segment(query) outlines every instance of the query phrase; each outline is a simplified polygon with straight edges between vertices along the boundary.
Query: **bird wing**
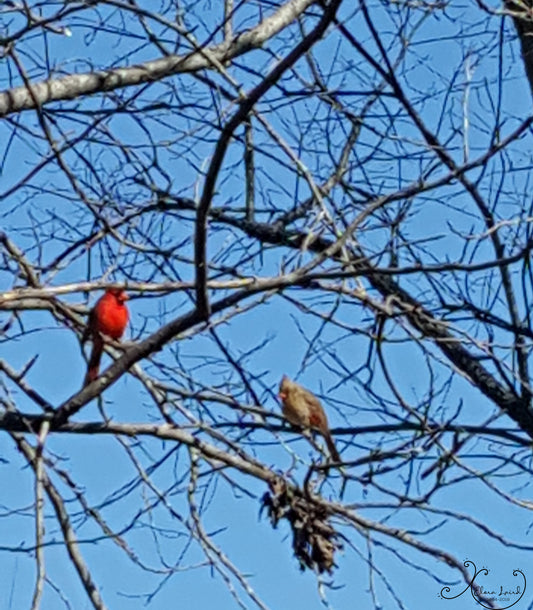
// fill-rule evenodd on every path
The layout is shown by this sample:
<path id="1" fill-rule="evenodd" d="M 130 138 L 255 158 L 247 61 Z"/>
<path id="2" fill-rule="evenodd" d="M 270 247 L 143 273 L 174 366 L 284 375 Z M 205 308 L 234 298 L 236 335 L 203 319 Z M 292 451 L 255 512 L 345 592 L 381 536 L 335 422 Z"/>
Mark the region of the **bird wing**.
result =
<path id="1" fill-rule="evenodd" d="M 327 419 L 324 410 L 320 401 L 313 393 L 303 388 L 302 389 L 303 396 L 308 406 L 309 418 L 309 422 L 310 426 L 321 430 L 325 427 L 327 427 Z"/>
<path id="2" fill-rule="evenodd" d="M 323 408 L 320 401 L 313 393 L 309 391 L 304 388 L 300 388 L 302 389 L 302 393 L 309 407 L 315 410 L 322 410 Z"/>

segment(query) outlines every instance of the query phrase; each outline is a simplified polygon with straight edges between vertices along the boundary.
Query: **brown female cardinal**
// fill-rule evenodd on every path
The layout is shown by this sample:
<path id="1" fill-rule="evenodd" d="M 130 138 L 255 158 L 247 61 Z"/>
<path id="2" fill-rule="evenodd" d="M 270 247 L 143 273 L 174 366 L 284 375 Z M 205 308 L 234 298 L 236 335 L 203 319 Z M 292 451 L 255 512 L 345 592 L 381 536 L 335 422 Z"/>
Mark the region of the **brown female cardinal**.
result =
<path id="1" fill-rule="evenodd" d="M 92 338 L 93 346 L 89 361 L 87 373 L 84 382 L 84 386 L 95 380 L 98 376 L 100 363 L 104 345 L 103 334 L 115 340 L 121 339 L 129 320 L 129 311 L 125 304 L 129 297 L 121 288 L 108 288 L 103 296 L 99 299 L 90 313 L 88 323 L 82 338 L 82 344 L 90 337 Z"/>
<path id="2" fill-rule="evenodd" d="M 279 389 L 279 396 L 282 401 L 282 411 L 287 420 L 293 424 L 303 427 L 319 431 L 324 438 L 333 461 L 340 463 L 341 459 L 330 433 L 328 422 L 325 412 L 319 400 L 315 395 L 284 375 L 281 381 Z"/>

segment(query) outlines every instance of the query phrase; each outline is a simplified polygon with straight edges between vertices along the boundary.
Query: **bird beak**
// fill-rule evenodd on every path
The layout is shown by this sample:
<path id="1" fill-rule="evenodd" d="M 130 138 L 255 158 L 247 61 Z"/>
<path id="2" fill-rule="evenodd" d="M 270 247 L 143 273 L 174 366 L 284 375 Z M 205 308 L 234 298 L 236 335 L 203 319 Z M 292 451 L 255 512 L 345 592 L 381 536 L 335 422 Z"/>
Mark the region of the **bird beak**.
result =
<path id="1" fill-rule="evenodd" d="M 128 294 L 124 292 L 122 292 L 119 300 L 122 302 L 129 300 L 130 298 Z"/>
<path id="2" fill-rule="evenodd" d="M 278 396 L 281 400 L 285 400 L 287 396 L 288 395 L 284 392 L 280 392 L 279 391 Z"/>

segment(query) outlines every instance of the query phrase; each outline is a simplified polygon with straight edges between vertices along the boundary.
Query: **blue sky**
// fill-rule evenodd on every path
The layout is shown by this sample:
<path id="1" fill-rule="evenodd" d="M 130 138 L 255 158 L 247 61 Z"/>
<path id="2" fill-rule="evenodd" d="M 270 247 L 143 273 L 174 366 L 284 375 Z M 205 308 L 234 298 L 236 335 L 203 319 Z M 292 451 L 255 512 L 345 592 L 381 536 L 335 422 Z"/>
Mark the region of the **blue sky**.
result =
<path id="1" fill-rule="evenodd" d="M 223 578 L 205 562 L 205 556 L 189 538 L 181 522 L 190 518 L 187 493 L 189 457 L 186 447 L 155 439 L 53 434 L 47 441 L 48 455 L 58 469 L 65 471 L 113 529 L 127 528 L 125 539 L 148 571 L 131 562 L 111 540 L 94 540 L 98 529 L 83 516 L 73 494 L 55 473 L 52 480 L 63 489 L 85 558 L 109 609 L 155 608 L 238 608 Z M 280 413 L 274 394 L 284 372 L 322 396 L 332 427 L 381 425 L 407 416 L 386 384 L 374 351 L 369 361 L 367 332 L 375 320 L 358 302 L 344 297 L 336 307 L 335 295 L 294 288 L 263 303 L 216 328 L 220 340 L 243 366 L 265 410 Z M 211 125 L 226 102 L 210 98 L 190 76 L 179 76 L 145 87 L 138 104 L 162 99 L 175 105 L 171 110 L 154 110 L 141 126 L 131 112 L 105 120 L 110 133 L 129 145 L 130 157 L 121 154 L 111 138 L 77 147 L 98 169 L 92 174 L 72 150 L 65 155 L 84 190 L 96 201 L 105 200 L 108 219 L 146 203 L 150 194 L 131 179 L 149 159 L 151 137 L 167 176 L 152 168 L 151 179 L 174 194 L 195 198 L 219 131 Z M 483 20 L 477 7 L 457 5 L 422 21 L 398 77 L 426 123 L 447 144 L 457 162 L 462 161 L 465 54 L 472 56 L 468 143 L 473 157 L 490 146 L 496 114 L 499 20 Z M 458 468 L 448 474 L 450 483 L 431 498 L 431 512 L 395 506 L 392 493 L 422 493 L 417 465 L 379 476 L 382 489 L 351 482 L 344 501 L 363 517 L 391 527 L 411 530 L 421 541 L 491 570 L 485 582 L 516 586 L 511 570 L 520 567 L 529 579 L 530 552 L 501 544 L 471 524 L 438 511 L 454 511 L 487 524 L 488 530 L 525 546 L 531 545 L 530 506 L 514 506 L 478 480 L 461 480 Z M 247 575 L 251 586 L 268 608 L 324 608 L 316 575 L 298 570 L 286 522 L 273 531 L 265 515 L 258 517 L 265 484 L 229 470 L 223 473 L 250 492 L 251 498 L 205 468 L 197 497 L 205 530 L 234 565 Z M 458 591 L 458 576 L 433 558 L 388 538 L 338 525 L 348 538 L 333 575 L 322 578 L 330 608 L 366 610 L 395 607 L 394 595 L 408 608 L 466 609 L 478 607 L 467 593 L 454 601 L 440 600 L 438 579 Z M 65 248 L 65 242 L 90 232 L 93 221 L 54 162 L 2 201 L 2 225 L 32 261 L 50 261 Z M 446 421 L 459 408 L 458 424 L 483 425 L 497 410 L 459 374 L 446 386 L 449 370 L 432 344 L 420 350 L 401 323 L 388 322 L 383 352 L 397 388 L 416 413 L 428 405 L 433 421 Z M 156 263 L 110 240 L 88 253 L 81 248 L 60 268 L 42 275 L 41 282 L 52 286 L 98 278 L 120 259 L 123 269 L 108 276 L 115 280 L 192 281 L 192 214 L 185 212 L 179 217 L 153 215 L 123 235 L 134 242 L 144 232 L 168 247 L 170 254 Z M 370 112 L 353 156 L 349 181 L 377 195 L 407 186 L 434 162 L 415 127 L 397 102 L 385 96 Z M 0 470 L 0 577 L 0 610 L 29 608 L 35 576 L 35 560 L 22 550 L 34 544 L 33 474 L 7 434 L 3 434 Z M 44 312 L 23 312 L 21 334 L 16 324 L 0 355 L 17 371 L 38 354 L 27 380 L 55 406 L 79 391 L 85 368 L 76 334 Z M 425 240 L 424 263 L 464 258 L 475 263 L 493 256 L 487 239 L 468 239 L 484 230 L 478 214 L 460 186 L 454 183 L 413 199 L 403 238 L 410 241 Z M 257 106 L 320 182 L 331 172 L 331 157 L 316 154 L 327 142 L 338 155 L 346 129 L 317 98 L 297 99 L 274 113 L 271 100 L 284 99 L 276 88 Z M 48 36 L 51 63 L 69 72 L 109 66 L 152 59 L 155 49 L 134 37 L 119 36 L 134 24 L 102 11 L 108 29 L 92 38 L 91 26 L 76 16 L 69 25 L 73 36 Z M 153 376 L 178 363 L 181 371 L 166 378 L 180 388 L 213 387 L 251 404 L 242 382 L 205 331 L 177 341 L 139 366 Z M 287 209 L 310 194 L 308 186 L 269 136 L 256 124 L 258 219 L 268 221 L 276 208 Z M 520 197 L 528 183 L 531 160 L 529 131 L 499 160 L 471 173 L 502 219 L 514 219 L 531 204 Z M 307 441 L 290 432 L 255 431 L 244 449 L 301 485 L 309 462 L 317 457 Z M 508 134 L 530 114 L 531 100 L 509 22 L 504 34 L 501 134 Z M 313 51 L 332 88 L 369 89 L 379 81 L 373 71 L 347 47 L 337 56 L 338 37 L 330 35 Z M 1 158 L 0 197 L 31 171 L 47 147 L 19 127 L 11 142 L 12 123 L 0 125 Z M 190 294 L 149 295 L 132 292 L 131 323 L 126 339 L 144 339 L 161 325 L 192 308 Z M 140 382 L 127 374 L 101 397 L 107 413 L 115 422 L 160 422 L 160 415 Z M 76 610 L 90 607 L 67 557 L 55 517 L 48 503 L 46 562 L 49 577 Z M 466 289 L 496 314 L 505 314 L 501 295 L 474 273 L 465 278 L 449 272 L 437 278 L 451 303 Z M 236 142 L 228 151 L 213 205 L 243 206 L 242 145 Z M 396 446 L 411 434 L 382 432 L 335 437 L 344 457 L 354 460 Z M 218 265 L 236 265 L 250 243 L 237 241 L 234 232 L 211 225 L 209 252 Z M 274 248 L 241 264 L 245 275 L 270 276 L 298 264 L 298 254 Z M 251 421 L 230 407 L 187 399 L 179 404 L 206 422 L 233 423 L 229 436 L 238 436 L 240 423 Z M 505 452 L 501 444 L 473 437 L 463 451 L 470 468 L 485 469 Z M 406 13 L 375 4 L 370 9 L 386 44 L 397 44 L 396 32 Z M 246 71 L 238 61 L 233 73 L 248 90 L 275 60 L 267 52 L 254 52 Z M 367 252 L 380 254 L 390 235 L 378 214 L 357 235 Z M 527 504 L 530 472 L 514 475 L 510 465 L 496 481 L 500 489 Z M 438 307 L 427 279 L 420 274 L 399 278 L 400 285 Z M 207 4 L 191 9 L 191 22 L 211 24 L 219 15 Z M 372 53 L 378 53 L 359 14 L 348 24 Z M 89 117 L 62 116 L 54 116 L 71 135 L 81 132 Z M 10 382 L 5 383 L 21 412 L 36 413 L 36 407 Z M 41 608 L 48 610 L 63 607 L 57 592 L 47 585 Z M 42 38 L 25 41 L 28 66 L 43 52 Z M 76 416 L 76 421 L 102 421 L 95 400 Z M 496 331 L 496 350 L 510 366 L 507 333 Z M 333 311 L 342 328 L 331 325 L 311 346 L 324 316 Z M 18 286 L 12 270 L 0 269 L 0 289 Z M 152 490 L 139 482 L 139 469 L 148 469 L 167 456 L 151 474 Z M 340 480 L 333 474 L 321 493 L 337 499 Z M 376 599 L 369 593 L 369 552 L 379 571 L 374 572 Z M 24 128 L 39 131 L 35 112 L 19 117 Z M 360 111 L 365 97 L 350 93 L 347 103 L 354 112 Z M 474 333 L 471 323 L 449 315 L 455 329 Z M 526 463 L 529 451 L 509 445 L 505 451 Z M 80 105 L 94 111 L 111 103 L 98 97 Z M 291 75 L 280 83 L 289 91 L 303 84 Z M 283 33 L 271 47 L 282 54 L 289 36 Z M 64 296 L 68 303 L 87 303 L 86 293 Z M 165 582 L 164 569 L 179 562 L 180 570 Z M 239 21 L 245 22 L 255 7 L 239 7 Z M 518 301 L 522 314 L 528 307 L 529 287 Z M 1 89 L 9 85 L 8 71 L 0 67 Z M 532 607 L 530 588 L 517 608 Z M 36 244 L 35 231 L 49 234 L 45 243 Z M 289 447 L 303 458 L 295 470 Z M 433 181 L 446 172 L 439 166 L 428 178 Z M 424 468 L 436 458 L 430 454 L 420 457 Z M 515 266 L 513 280 L 519 287 L 521 266 Z M 494 424 L 514 428 L 503 415 Z M 248 608 L 254 606 L 233 582 Z M 367 466 L 354 467 L 354 474 L 362 476 Z M 372 394 L 365 383 L 373 372 Z M 510 252 L 512 226 L 505 235 Z M 412 263 L 404 248 L 401 262 Z M 188 106 L 201 96 L 201 108 Z M 303 60 L 299 72 L 310 77 Z M 431 395 L 430 382 L 442 390 Z M 362 280 L 372 298 L 379 296 Z M 198 25 L 199 41 L 206 32 Z"/>

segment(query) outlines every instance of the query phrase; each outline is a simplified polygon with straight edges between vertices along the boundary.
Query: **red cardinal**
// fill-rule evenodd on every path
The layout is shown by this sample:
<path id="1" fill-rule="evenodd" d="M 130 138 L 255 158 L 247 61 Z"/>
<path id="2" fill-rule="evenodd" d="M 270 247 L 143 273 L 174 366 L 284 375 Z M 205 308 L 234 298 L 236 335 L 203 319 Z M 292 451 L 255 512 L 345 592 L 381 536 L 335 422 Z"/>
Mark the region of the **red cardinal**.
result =
<path id="1" fill-rule="evenodd" d="M 341 459 L 330 433 L 328 422 L 325 412 L 319 400 L 315 395 L 284 375 L 281 381 L 279 391 L 279 396 L 282 401 L 282 411 L 287 420 L 293 424 L 319 431 L 324 438 L 328 447 L 332 460 L 339 463 Z"/>
<path id="2" fill-rule="evenodd" d="M 109 288 L 97 302 L 90 313 L 88 323 L 82 338 L 82 343 L 92 336 L 93 346 L 84 383 L 86 385 L 95 380 L 98 376 L 100 363 L 104 345 L 103 334 L 115 340 L 121 339 L 129 320 L 129 312 L 125 303 L 129 298 L 123 289 L 116 288 Z"/>

